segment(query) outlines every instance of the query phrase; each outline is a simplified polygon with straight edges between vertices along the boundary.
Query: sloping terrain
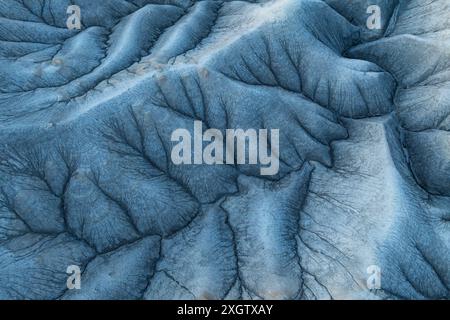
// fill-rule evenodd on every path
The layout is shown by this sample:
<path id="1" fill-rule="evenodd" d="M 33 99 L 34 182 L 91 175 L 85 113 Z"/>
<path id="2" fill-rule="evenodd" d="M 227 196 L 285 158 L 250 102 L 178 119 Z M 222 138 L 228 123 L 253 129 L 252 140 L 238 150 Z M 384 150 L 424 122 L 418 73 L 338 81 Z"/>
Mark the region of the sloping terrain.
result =
<path id="1" fill-rule="evenodd" d="M 448 0 L 274 0 L 270 1 L 112 0 L 0 0 L 0 299 L 449 299 L 450 279 L 450 4 Z M 176 165 L 171 161 L 172 131 L 183 127 L 193 133 L 194 121 L 201 120 L 205 129 L 279 129 L 280 171 L 274 176 L 261 176 L 259 166 L 244 164 L 208 165 Z M 366 27 L 368 5 L 380 6 L 382 29 L 372 31 Z M 82 30 L 68 30 L 66 9 L 71 5 L 80 6 Z M 75 264 L 81 271 L 81 289 L 68 289 L 66 268 Z M 367 288 L 367 267 L 375 265 L 381 269 L 381 289 Z"/>

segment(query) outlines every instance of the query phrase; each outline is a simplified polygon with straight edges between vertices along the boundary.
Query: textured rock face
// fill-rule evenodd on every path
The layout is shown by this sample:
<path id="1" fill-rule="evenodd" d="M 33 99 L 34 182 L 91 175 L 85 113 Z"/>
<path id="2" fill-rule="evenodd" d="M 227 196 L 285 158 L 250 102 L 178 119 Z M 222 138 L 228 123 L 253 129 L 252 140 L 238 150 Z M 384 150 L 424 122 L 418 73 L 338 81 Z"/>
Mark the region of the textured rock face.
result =
<path id="1" fill-rule="evenodd" d="M 449 299 L 450 273 L 450 6 L 449 0 L 281 0 L 267 1 L 113 0 L 109 1 L 75 0 L 0 0 L 0 299 L 389 299 Z M 202 121 L 205 129 L 279 129 L 279 172 L 273 176 L 261 176 L 259 166 L 247 164 L 199 165 L 173 165 L 171 133 L 178 128 L 192 129 L 195 120 Z M 70 30 L 66 25 L 69 5 L 79 5 L 82 28 Z M 381 28 L 372 30 L 366 26 L 369 5 L 379 6 Z M 79 266 L 81 289 L 70 289 L 67 285 L 67 266 Z M 381 270 L 381 287 L 369 288 L 367 267 L 376 266 Z"/>

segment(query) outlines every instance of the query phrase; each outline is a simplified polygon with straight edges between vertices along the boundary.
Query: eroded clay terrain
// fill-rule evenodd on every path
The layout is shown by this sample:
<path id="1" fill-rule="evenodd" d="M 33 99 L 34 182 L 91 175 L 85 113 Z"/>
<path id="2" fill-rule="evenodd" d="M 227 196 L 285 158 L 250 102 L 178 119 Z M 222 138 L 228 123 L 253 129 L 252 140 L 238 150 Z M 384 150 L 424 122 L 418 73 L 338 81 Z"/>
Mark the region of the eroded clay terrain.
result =
<path id="1" fill-rule="evenodd" d="M 449 0 L 279 0 L 269 1 L 109 0 L 0 0 L 0 299 L 449 299 L 450 269 L 450 4 Z M 280 170 L 276 176 L 261 176 L 257 165 L 174 165 L 170 157 L 172 132 L 178 128 L 192 128 L 194 120 L 201 120 L 206 128 L 280 129 Z M 373 3 L 382 9 L 382 29 L 368 30 L 366 8 Z M 67 7 L 75 4 L 81 8 L 82 30 L 66 28 Z M 66 268 L 72 264 L 81 268 L 81 290 L 68 290 Z M 367 268 L 374 265 L 381 269 L 381 288 L 369 290 Z"/>

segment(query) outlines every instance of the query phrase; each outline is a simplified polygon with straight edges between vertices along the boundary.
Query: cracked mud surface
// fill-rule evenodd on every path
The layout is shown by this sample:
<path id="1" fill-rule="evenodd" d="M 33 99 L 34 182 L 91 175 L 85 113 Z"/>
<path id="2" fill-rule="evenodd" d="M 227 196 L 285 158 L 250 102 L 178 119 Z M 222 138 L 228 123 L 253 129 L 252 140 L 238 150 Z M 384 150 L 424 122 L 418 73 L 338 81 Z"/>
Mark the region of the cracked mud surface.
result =
<path id="1" fill-rule="evenodd" d="M 267 1 L 113 0 L 109 1 L 67 0 L 0 0 L 0 299 L 449 299 L 450 275 L 450 3 L 446 0 L 353 0 L 283 0 Z M 206 128 L 280 129 L 280 172 L 274 177 L 261 176 L 256 165 L 208 165 L 176 166 L 170 161 L 171 133 L 178 128 L 192 128 L 194 120 L 201 120 Z M 366 7 L 376 3 L 382 10 L 382 30 L 369 31 L 366 27 Z M 82 7 L 82 31 L 66 29 L 66 9 L 72 3 Z M 82 290 L 68 290 L 66 268 L 70 265 L 81 266 Z M 366 268 L 372 264 L 382 268 L 381 289 L 368 290 Z"/>

